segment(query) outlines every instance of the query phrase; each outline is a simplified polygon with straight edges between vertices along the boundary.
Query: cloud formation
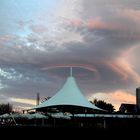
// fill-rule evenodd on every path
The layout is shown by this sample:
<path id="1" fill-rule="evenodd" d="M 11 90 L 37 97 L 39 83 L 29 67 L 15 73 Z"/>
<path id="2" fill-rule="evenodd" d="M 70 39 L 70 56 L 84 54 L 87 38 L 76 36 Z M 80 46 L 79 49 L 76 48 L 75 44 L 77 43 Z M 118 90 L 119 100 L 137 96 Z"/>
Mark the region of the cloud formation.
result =
<path id="1" fill-rule="evenodd" d="M 115 102 L 116 92 L 119 91 L 123 91 L 120 96 L 127 95 L 127 91 L 134 96 L 135 94 L 135 88 L 140 85 L 140 68 L 138 65 L 138 59 L 140 47 L 140 30 L 139 26 L 140 4 L 138 0 L 131 1 L 131 0 L 124 1 L 118 0 L 119 1 L 109 0 L 60 0 L 59 2 L 52 0 L 51 3 L 41 0 L 38 2 L 36 1 L 30 5 L 31 2 L 19 2 L 18 0 L 14 0 L 14 3 L 2 0 L 0 4 L 2 8 L 0 11 L 0 18 L 2 22 L 0 24 L 0 81 L 0 95 L 4 95 L 10 98 L 24 99 L 28 98 L 32 99 L 35 98 L 37 92 L 40 92 L 42 96 L 51 96 L 62 87 L 66 78 L 69 74 L 69 66 L 74 66 L 74 75 L 76 78 L 79 86 L 83 92 L 84 95 L 88 97 L 92 93 L 98 95 L 95 93 L 104 93 L 105 97 L 110 95 L 111 103 Z M 3 17 L 10 12 L 16 15 L 10 18 L 7 16 Z M 7 7 L 7 11 L 3 11 L 1 10 Z M 7 101 L 3 97 L 2 101 Z M 19 11 L 16 11 L 17 6 Z M 23 10 L 25 5 L 27 7 Z M 125 97 L 129 100 L 128 96 Z M 38 8 L 35 6 L 38 4 Z"/>

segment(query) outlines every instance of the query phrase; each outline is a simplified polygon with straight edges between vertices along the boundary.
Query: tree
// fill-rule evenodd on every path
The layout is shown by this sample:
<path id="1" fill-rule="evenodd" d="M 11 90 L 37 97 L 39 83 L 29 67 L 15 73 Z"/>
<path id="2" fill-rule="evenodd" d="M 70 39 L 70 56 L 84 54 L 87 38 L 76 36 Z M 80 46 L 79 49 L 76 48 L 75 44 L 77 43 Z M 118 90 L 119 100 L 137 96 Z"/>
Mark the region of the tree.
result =
<path id="1" fill-rule="evenodd" d="M 11 104 L 7 103 L 8 104 L 0 104 L 0 115 L 3 114 L 7 113 L 11 113 L 13 110 L 13 108 Z"/>
<path id="2" fill-rule="evenodd" d="M 42 103 L 50 99 L 52 97 L 45 97 L 45 98 L 41 100 L 41 104 Z"/>
<path id="3" fill-rule="evenodd" d="M 96 106 L 109 112 L 113 112 L 115 109 L 113 105 L 109 103 L 107 103 L 103 100 L 99 100 L 95 99 L 92 101 L 90 102 L 96 105 Z"/>

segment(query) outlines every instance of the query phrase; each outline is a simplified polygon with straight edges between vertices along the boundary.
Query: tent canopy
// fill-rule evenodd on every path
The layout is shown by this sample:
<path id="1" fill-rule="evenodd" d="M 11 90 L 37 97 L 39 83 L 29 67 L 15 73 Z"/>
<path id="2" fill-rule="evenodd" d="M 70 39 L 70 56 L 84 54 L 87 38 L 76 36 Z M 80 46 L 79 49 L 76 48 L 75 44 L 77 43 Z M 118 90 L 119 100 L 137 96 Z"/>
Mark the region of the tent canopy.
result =
<path id="1" fill-rule="evenodd" d="M 53 97 L 39 105 L 31 109 L 38 109 L 47 107 L 58 106 L 76 106 L 92 109 L 101 110 L 103 110 L 97 107 L 93 104 L 88 101 L 82 94 L 76 83 L 75 78 L 72 76 L 71 76 L 67 78 L 67 80 L 61 90 L 56 93 Z"/>

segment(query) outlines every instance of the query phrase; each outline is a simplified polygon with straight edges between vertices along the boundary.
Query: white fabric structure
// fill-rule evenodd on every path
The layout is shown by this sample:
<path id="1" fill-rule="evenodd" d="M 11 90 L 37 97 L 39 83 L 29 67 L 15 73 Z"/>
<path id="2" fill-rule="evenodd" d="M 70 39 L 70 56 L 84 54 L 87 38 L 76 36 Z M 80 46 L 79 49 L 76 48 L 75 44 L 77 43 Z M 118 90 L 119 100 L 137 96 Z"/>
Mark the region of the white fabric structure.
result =
<path id="1" fill-rule="evenodd" d="M 101 110 L 103 110 L 97 107 L 93 104 L 88 101 L 82 94 L 77 85 L 74 77 L 72 77 L 72 75 L 69 77 L 68 77 L 66 82 L 60 91 L 57 92 L 53 97 L 39 105 L 33 108 L 33 109 L 37 109 L 47 107 L 58 106 L 63 105 L 78 106 L 92 109 Z"/>

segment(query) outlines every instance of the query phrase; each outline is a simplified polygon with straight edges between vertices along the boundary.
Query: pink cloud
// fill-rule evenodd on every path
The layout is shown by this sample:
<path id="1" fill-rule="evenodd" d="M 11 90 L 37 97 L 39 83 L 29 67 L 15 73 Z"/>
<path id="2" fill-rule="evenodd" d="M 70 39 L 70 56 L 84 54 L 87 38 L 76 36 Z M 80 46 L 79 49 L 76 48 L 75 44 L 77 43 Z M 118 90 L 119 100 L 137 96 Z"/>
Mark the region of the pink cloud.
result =
<path id="1" fill-rule="evenodd" d="M 13 36 L 9 35 L 3 35 L 5 36 L 0 36 L 0 40 L 1 42 L 8 41 L 13 39 Z"/>
<path id="2" fill-rule="evenodd" d="M 15 36 L 9 35 L 2 35 L 4 36 L 0 36 L 0 44 L 1 46 L 0 47 L 4 46 L 5 43 L 13 42 L 16 38 Z"/>
<path id="3" fill-rule="evenodd" d="M 91 29 L 96 28 L 94 29 L 98 28 L 96 29 L 105 28 L 108 26 L 104 23 L 103 22 L 100 17 L 96 17 L 95 19 L 91 19 L 87 20 L 86 25 L 87 23 L 87 27 Z"/>
<path id="4" fill-rule="evenodd" d="M 98 71 L 93 65 L 87 64 L 80 64 L 72 63 L 66 64 L 62 63 L 64 64 L 56 64 L 46 65 L 46 66 L 42 68 L 42 70 L 46 70 L 54 68 L 61 68 L 65 67 L 63 68 L 69 67 L 67 68 L 74 67 L 86 69 L 94 73 L 95 75 L 94 79 L 95 78 L 94 80 L 100 80 L 101 77 Z"/>
<path id="5" fill-rule="evenodd" d="M 85 20 L 79 19 L 75 19 L 70 21 L 68 24 L 69 25 L 76 27 L 85 27 L 89 29 L 104 29 L 113 30 L 111 29 L 115 30 L 118 29 L 123 28 L 122 25 L 115 23 L 117 24 L 112 23 L 114 24 L 110 23 L 107 23 L 103 21 L 101 17 L 97 16 L 97 17 Z"/>
<path id="6" fill-rule="evenodd" d="M 41 69 L 45 70 L 53 68 L 57 68 L 66 67 L 75 67 L 84 68 L 94 72 L 97 72 L 97 70 L 94 66 L 86 64 L 79 64 L 72 63 L 68 64 L 56 64 L 48 65 Z"/>
<path id="7" fill-rule="evenodd" d="M 133 67 L 129 62 L 122 58 L 119 58 L 114 61 L 109 61 L 105 62 L 106 65 L 111 68 L 111 70 L 115 72 L 121 79 L 122 80 L 126 82 L 128 82 L 129 79 L 133 80 L 133 82 L 138 83 L 140 83 L 140 78 L 139 74 L 135 71 Z"/>
<path id="8" fill-rule="evenodd" d="M 126 9 L 122 9 L 124 10 L 118 11 L 118 13 L 119 15 L 132 20 L 136 22 L 140 23 L 140 10 Z"/>
<path id="9" fill-rule="evenodd" d="M 69 24 L 73 26 L 80 27 L 86 27 L 91 29 L 95 28 L 93 29 L 105 28 L 108 26 L 102 21 L 101 17 L 95 17 L 97 18 L 92 19 L 94 18 L 90 19 L 84 20 L 77 19 L 71 20 Z"/>

